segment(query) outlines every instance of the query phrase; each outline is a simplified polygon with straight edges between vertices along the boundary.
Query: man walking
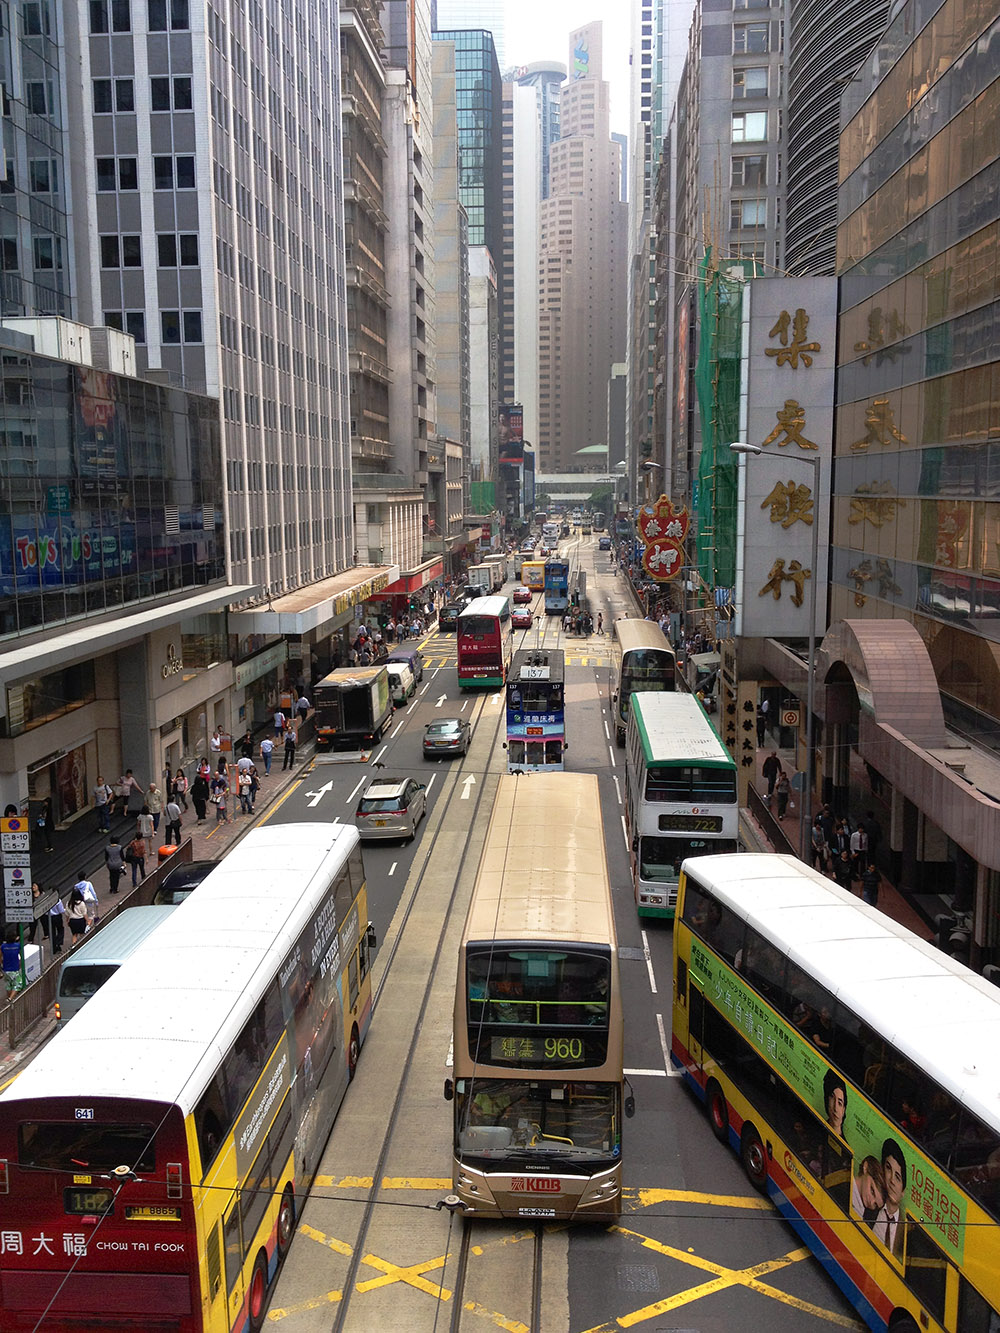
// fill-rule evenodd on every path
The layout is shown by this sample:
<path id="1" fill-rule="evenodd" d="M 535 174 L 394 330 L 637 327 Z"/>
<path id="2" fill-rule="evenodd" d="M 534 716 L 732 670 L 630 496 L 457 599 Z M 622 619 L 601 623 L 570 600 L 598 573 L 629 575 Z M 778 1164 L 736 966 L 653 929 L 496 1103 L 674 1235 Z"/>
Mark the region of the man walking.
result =
<path id="1" fill-rule="evenodd" d="M 49 910 L 48 916 L 49 918 L 50 936 L 53 954 L 61 953 L 64 939 L 66 908 L 61 898 L 57 898 L 56 902 Z"/>
<path id="2" fill-rule="evenodd" d="M 148 787 L 145 797 L 145 803 L 153 819 L 153 831 L 154 835 L 158 832 L 160 820 L 163 809 L 163 794 L 152 780 Z"/>
<path id="3" fill-rule="evenodd" d="M 107 785 L 102 777 L 98 776 L 93 792 L 94 802 L 99 822 L 99 831 L 107 833 L 110 829 L 111 802 L 113 797 L 112 789 Z"/>
<path id="4" fill-rule="evenodd" d="M 109 893 L 117 894 L 120 880 L 125 870 L 124 854 L 117 837 L 112 836 L 104 852 L 105 861 L 109 876 Z"/>
<path id="5" fill-rule="evenodd" d="M 284 758 L 282 772 L 294 767 L 297 738 L 294 727 L 289 727 L 284 738 Z"/>
<path id="6" fill-rule="evenodd" d="M 874 863 L 869 861 L 866 868 L 861 875 L 861 895 L 864 902 L 872 907 L 877 906 L 880 881 L 880 875 Z"/>
<path id="7" fill-rule="evenodd" d="M 180 805 L 175 798 L 171 797 L 165 808 L 166 820 L 166 828 L 165 841 L 168 846 L 173 840 L 179 848 L 181 842 L 181 833 L 182 813 Z"/>
<path id="8" fill-rule="evenodd" d="M 270 737 L 266 736 L 260 741 L 260 750 L 264 765 L 264 775 L 269 776 L 271 766 L 274 744 Z"/>
<path id="9" fill-rule="evenodd" d="M 781 770 L 781 764 L 775 750 L 772 750 L 762 763 L 762 775 L 767 783 L 767 795 L 768 801 L 772 797 L 778 775 Z"/>

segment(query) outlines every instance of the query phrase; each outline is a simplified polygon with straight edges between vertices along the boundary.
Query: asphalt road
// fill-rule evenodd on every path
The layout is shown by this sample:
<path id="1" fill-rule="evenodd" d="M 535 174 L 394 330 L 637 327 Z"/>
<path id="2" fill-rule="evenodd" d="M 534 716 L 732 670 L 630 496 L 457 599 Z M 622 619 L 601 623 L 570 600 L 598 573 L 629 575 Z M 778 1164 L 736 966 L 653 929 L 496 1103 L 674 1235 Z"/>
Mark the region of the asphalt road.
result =
<path id="1" fill-rule="evenodd" d="M 608 724 L 608 639 L 564 638 L 556 622 L 541 616 L 516 646 L 544 643 L 567 650 L 568 768 L 598 773 L 617 919 L 626 1015 L 626 1063 L 637 1112 L 625 1128 L 625 1204 L 618 1226 L 525 1228 L 457 1220 L 439 1206 L 450 1187 L 451 1110 L 440 1094 L 449 1066 L 457 943 L 497 774 L 504 768 L 502 698 L 458 692 L 454 633 L 434 634 L 427 642 L 424 680 L 373 756 L 383 776 L 415 776 L 427 785 L 428 816 L 412 844 L 365 844 L 370 910 L 381 944 L 375 971 L 377 1006 L 356 1079 L 345 1100 L 266 1318 L 291 1333 L 377 1329 L 607 1330 L 631 1327 L 654 1333 L 751 1329 L 780 1333 L 862 1327 L 831 1282 L 765 1200 L 752 1190 L 733 1154 L 713 1139 L 701 1108 L 669 1070 L 672 931 L 655 926 L 642 932 L 634 909 L 622 819 L 622 757 Z M 359 791 L 372 775 L 371 765 L 329 764 L 314 766 L 268 820 L 352 819 Z M 627 608 L 595 540 L 561 544 L 587 570 L 591 601 L 608 625 Z M 446 716 L 464 716 L 473 722 L 473 744 L 467 757 L 424 761 L 420 741 L 425 723 Z"/>

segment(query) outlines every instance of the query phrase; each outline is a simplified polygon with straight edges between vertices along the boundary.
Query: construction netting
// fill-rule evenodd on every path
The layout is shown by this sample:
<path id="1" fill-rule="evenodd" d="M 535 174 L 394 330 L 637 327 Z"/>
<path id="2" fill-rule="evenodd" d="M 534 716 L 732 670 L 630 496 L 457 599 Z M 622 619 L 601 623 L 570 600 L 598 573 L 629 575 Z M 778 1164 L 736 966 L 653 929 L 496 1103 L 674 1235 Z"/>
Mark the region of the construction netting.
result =
<path id="1" fill-rule="evenodd" d="M 718 590 L 731 590 L 735 584 L 738 460 L 728 446 L 739 439 L 742 302 L 745 280 L 738 265 L 720 271 L 709 247 L 701 263 L 698 288 L 698 352 L 695 377 L 701 428 L 701 443 L 696 510 L 697 529 L 696 562 L 704 586 Z"/>

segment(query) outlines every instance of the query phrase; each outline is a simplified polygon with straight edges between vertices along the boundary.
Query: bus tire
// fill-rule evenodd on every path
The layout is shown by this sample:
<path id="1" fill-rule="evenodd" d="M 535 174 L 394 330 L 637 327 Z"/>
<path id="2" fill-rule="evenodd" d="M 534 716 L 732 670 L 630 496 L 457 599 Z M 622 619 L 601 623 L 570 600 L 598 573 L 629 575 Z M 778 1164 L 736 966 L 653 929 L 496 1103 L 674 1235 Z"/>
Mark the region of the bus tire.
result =
<path id="1" fill-rule="evenodd" d="M 356 1072 L 360 1051 L 360 1040 L 359 1031 L 356 1024 L 352 1028 L 348 1049 L 348 1060 L 349 1080 L 353 1081 Z"/>
<path id="2" fill-rule="evenodd" d="M 624 748 L 625 744 L 626 735 L 624 730 L 618 729 L 616 727 L 616 745 L 620 748 Z"/>
<path id="3" fill-rule="evenodd" d="M 294 1232 L 296 1219 L 294 1195 L 291 1184 L 287 1184 L 283 1192 L 276 1226 L 276 1235 L 279 1257 L 283 1260 L 290 1247 Z"/>
<path id="4" fill-rule="evenodd" d="M 740 1156 L 746 1175 L 755 1189 L 765 1195 L 768 1177 L 766 1151 L 756 1128 L 750 1121 L 744 1123 L 741 1139 Z"/>
<path id="5" fill-rule="evenodd" d="M 253 1333 L 258 1333 L 262 1327 L 267 1303 L 268 1281 L 268 1269 L 266 1253 L 261 1249 L 255 1260 L 248 1288 L 247 1306 L 249 1326 Z"/>
<path id="6" fill-rule="evenodd" d="M 919 1328 L 916 1322 L 907 1311 L 897 1311 L 890 1319 L 888 1326 L 889 1333 L 919 1333 Z"/>
<path id="7" fill-rule="evenodd" d="M 709 1079 L 706 1088 L 706 1110 L 709 1122 L 714 1136 L 722 1143 L 729 1143 L 729 1124 L 728 1109 L 725 1097 L 721 1087 L 715 1079 Z"/>

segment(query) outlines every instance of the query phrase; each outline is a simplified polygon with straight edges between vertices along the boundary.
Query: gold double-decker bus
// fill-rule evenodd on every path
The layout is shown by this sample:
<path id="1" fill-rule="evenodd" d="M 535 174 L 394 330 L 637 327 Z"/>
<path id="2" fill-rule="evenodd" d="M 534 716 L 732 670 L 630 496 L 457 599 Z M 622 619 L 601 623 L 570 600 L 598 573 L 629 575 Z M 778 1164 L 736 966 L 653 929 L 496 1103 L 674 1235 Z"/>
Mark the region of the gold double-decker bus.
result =
<path id="1" fill-rule="evenodd" d="M 623 1026 L 616 937 L 596 776 L 588 774 L 501 775 L 462 940 L 455 1005 L 454 1078 L 445 1084 L 445 1097 L 454 1102 L 454 1188 L 469 1212 L 478 1216 L 542 1219 L 608 1220 L 620 1214 L 623 1116 L 634 1112 L 623 1075 Z"/>

